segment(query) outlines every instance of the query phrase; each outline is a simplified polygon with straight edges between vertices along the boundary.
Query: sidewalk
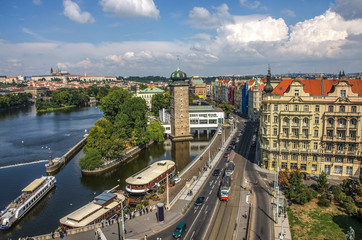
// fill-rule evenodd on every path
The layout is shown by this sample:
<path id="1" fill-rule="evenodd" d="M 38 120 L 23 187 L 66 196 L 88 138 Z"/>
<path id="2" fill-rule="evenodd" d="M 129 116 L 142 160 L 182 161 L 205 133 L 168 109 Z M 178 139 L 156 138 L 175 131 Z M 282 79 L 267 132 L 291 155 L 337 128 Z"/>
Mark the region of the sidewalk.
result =
<path id="1" fill-rule="evenodd" d="M 157 209 L 154 209 L 153 211 L 134 218 L 125 220 L 126 239 L 140 239 L 145 237 L 145 235 L 150 236 L 165 229 L 176 222 L 184 215 L 193 199 L 204 184 L 211 172 L 222 157 L 224 149 L 230 142 L 237 130 L 236 127 L 233 132 L 232 131 L 220 150 L 209 163 L 210 167 L 203 171 L 201 176 L 192 182 L 189 188 L 185 186 L 175 198 L 170 201 L 171 208 L 169 210 L 165 210 L 165 218 L 163 222 L 158 222 L 156 216 Z M 118 227 L 116 222 L 112 225 L 101 228 L 101 230 L 107 240 L 118 240 Z M 92 239 L 96 239 L 95 230 L 91 230 L 67 236 L 66 239 L 75 240 Z M 120 221 L 119 225 L 121 237 L 122 237 L 122 225 Z M 188 193 L 192 189 L 193 195 L 189 196 Z"/>

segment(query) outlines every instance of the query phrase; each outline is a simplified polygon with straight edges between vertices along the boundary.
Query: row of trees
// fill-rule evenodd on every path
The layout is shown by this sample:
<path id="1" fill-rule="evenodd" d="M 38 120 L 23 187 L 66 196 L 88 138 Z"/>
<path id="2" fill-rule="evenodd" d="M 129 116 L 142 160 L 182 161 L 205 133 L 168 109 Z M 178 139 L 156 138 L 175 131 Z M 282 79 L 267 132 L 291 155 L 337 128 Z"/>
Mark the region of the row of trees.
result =
<path id="1" fill-rule="evenodd" d="M 53 108 L 59 108 L 64 107 L 77 106 L 77 107 L 86 105 L 88 102 L 90 97 L 94 97 L 98 99 L 98 100 L 102 98 L 107 95 L 109 90 L 109 86 L 103 87 L 98 87 L 96 84 L 86 89 L 82 88 L 61 88 L 49 93 L 51 97 L 43 99 L 36 99 L 36 108 L 39 112 L 39 110 L 47 110 Z"/>
<path id="2" fill-rule="evenodd" d="M 335 186 L 331 189 L 326 175 L 323 171 L 318 179 L 316 185 L 314 185 L 315 189 L 307 187 L 303 183 L 303 174 L 298 170 L 290 172 L 287 170 L 279 173 L 279 183 L 284 187 L 285 191 L 285 195 L 294 203 L 303 205 L 308 202 L 317 197 L 319 198 L 318 205 L 325 207 L 329 207 L 332 201 L 336 204 L 344 208 L 347 213 L 360 219 L 362 218 L 362 210 L 355 207 L 355 201 L 353 197 L 357 200 L 361 199 L 362 195 L 362 186 L 360 180 L 345 179 L 341 186 Z"/>
<path id="3" fill-rule="evenodd" d="M 134 97 L 130 91 L 120 88 L 112 88 L 107 96 L 101 99 L 99 108 L 103 111 L 103 119 L 98 120 L 92 128 L 84 148 L 85 156 L 78 162 L 82 169 L 93 169 L 99 167 L 103 164 L 121 157 L 127 149 L 137 145 L 145 144 L 151 140 L 158 141 L 162 141 L 164 137 L 164 129 L 158 122 L 152 121 L 147 127 L 147 108 L 145 100 L 139 97 Z"/>
<path id="4" fill-rule="evenodd" d="M 0 95 L 0 109 L 4 109 L 11 108 L 11 107 L 25 105 L 30 103 L 30 100 L 32 96 L 30 93 L 24 93 L 12 94 L 8 93 L 10 94 Z"/>

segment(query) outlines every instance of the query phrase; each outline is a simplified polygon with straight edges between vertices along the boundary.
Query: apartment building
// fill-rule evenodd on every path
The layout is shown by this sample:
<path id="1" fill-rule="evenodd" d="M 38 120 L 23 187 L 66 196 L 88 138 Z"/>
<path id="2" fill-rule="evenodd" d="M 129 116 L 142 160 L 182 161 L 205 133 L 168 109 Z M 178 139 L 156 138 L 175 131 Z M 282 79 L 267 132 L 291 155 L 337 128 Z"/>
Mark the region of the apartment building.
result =
<path id="1" fill-rule="evenodd" d="M 281 170 L 290 169 L 299 169 L 304 173 L 319 174 L 323 171 L 329 175 L 348 177 L 357 177 L 361 175 L 362 145 L 361 141 L 362 131 L 362 121 L 361 117 L 362 107 L 362 79 L 283 79 L 274 89 L 270 84 L 270 75 L 269 82 L 264 89 L 260 118 L 260 149 L 262 166 L 273 171 L 279 166 Z"/>

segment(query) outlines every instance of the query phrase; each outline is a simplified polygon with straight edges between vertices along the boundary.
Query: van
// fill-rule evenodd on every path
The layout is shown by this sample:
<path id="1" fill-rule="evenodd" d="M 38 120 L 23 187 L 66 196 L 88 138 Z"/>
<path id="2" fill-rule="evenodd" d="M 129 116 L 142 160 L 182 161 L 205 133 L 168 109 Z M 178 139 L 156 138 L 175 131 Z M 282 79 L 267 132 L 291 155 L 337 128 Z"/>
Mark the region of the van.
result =
<path id="1" fill-rule="evenodd" d="M 175 231 L 173 233 L 173 237 L 176 238 L 180 238 L 186 230 L 186 223 L 184 222 L 179 222 L 176 227 Z"/>
<path id="2" fill-rule="evenodd" d="M 218 134 L 221 135 L 222 133 L 222 129 L 219 129 Z"/>

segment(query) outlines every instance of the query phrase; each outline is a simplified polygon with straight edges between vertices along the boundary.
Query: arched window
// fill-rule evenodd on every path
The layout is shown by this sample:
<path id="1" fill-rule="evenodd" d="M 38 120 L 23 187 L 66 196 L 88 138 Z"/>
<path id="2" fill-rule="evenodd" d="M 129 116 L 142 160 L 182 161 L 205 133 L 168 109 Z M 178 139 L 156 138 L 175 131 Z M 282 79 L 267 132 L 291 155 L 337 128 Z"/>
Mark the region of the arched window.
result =
<path id="1" fill-rule="evenodd" d="M 299 126 L 299 119 L 298 118 L 294 118 L 293 121 L 293 125 L 295 126 Z"/>
<path id="2" fill-rule="evenodd" d="M 356 126 L 357 122 L 357 120 L 353 118 L 353 119 L 350 120 L 350 124 L 354 126 Z"/>
<path id="3" fill-rule="evenodd" d="M 332 118 L 330 118 L 327 120 L 329 125 L 333 126 L 334 124 L 334 119 Z"/>
<path id="4" fill-rule="evenodd" d="M 340 118 L 339 120 L 338 118 L 338 124 L 341 126 L 345 126 L 346 124 L 346 120 L 344 118 Z"/>
<path id="5" fill-rule="evenodd" d="M 308 118 L 304 118 L 303 121 L 303 125 L 305 126 L 309 126 L 309 119 Z"/>
<path id="6" fill-rule="evenodd" d="M 284 126 L 289 126 L 289 118 L 284 118 L 283 120 Z"/>

